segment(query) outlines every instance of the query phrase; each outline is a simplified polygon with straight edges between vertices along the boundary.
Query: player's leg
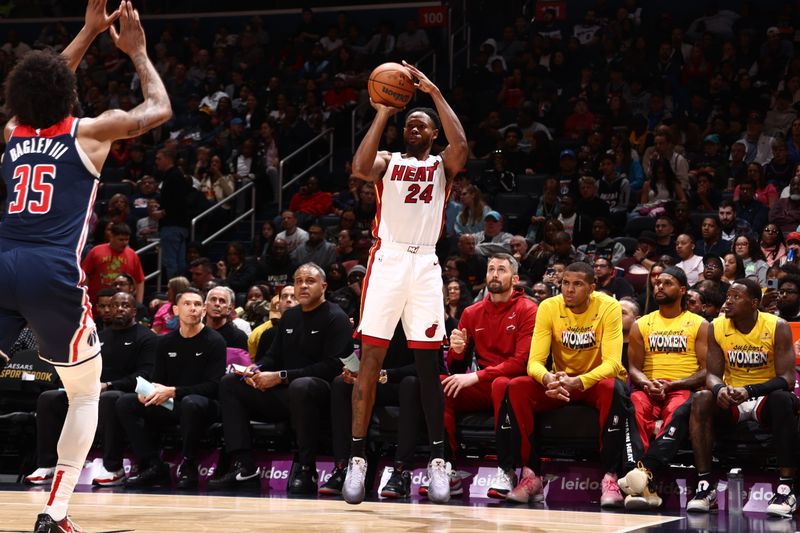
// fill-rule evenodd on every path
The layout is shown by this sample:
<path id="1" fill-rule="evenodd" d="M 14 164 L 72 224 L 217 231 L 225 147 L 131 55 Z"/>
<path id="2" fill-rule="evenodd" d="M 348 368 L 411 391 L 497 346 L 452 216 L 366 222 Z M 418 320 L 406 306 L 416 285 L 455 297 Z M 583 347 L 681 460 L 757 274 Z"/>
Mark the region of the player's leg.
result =
<path id="1" fill-rule="evenodd" d="M 43 513 L 49 515 L 57 522 L 66 518 L 69 501 L 94 438 L 98 415 L 98 404 L 100 392 L 100 376 L 102 369 L 101 357 L 97 356 L 76 366 L 66 367 L 55 367 L 67 393 L 69 405 L 58 445 L 58 461 L 49 499 Z"/>
<path id="2" fill-rule="evenodd" d="M 349 464 L 342 494 L 346 502 L 353 504 L 361 503 L 365 495 L 366 459 L 366 436 L 374 404 L 377 382 L 389 344 L 406 301 L 407 285 L 410 281 L 410 268 L 406 254 L 384 250 L 373 250 L 362 288 L 362 312 L 358 332 L 362 340 L 362 346 L 358 377 L 353 387 L 351 403 L 352 407 L 351 448 Z"/>
<path id="3" fill-rule="evenodd" d="M 696 512 L 709 512 L 717 507 L 716 496 L 716 484 L 712 478 L 712 456 L 714 440 L 714 420 L 719 411 L 714 394 L 707 389 L 693 394 L 690 419 L 690 432 L 697 476 L 697 485 L 694 497 L 687 504 L 687 511 Z M 720 415 L 726 416 L 727 412 Z"/>
<path id="4" fill-rule="evenodd" d="M 444 460 L 444 397 L 443 388 L 439 377 L 443 369 L 441 358 L 441 345 L 446 334 L 444 324 L 444 307 L 442 303 L 442 286 L 441 269 L 434 253 L 417 255 L 413 254 L 413 268 L 406 305 L 402 313 L 402 321 L 409 348 L 414 349 L 415 365 L 420 385 L 421 398 L 431 449 L 429 468 L 430 481 L 428 495 L 430 502 L 443 503 L 449 500 L 450 488 L 451 466 Z"/>
<path id="5" fill-rule="evenodd" d="M 797 509 L 797 500 L 795 490 L 795 479 L 797 467 L 797 447 L 798 443 L 797 426 L 797 413 L 800 400 L 792 391 L 773 391 L 766 396 L 756 410 L 756 419 L 761 425 L 771 428 L 775 444 L 779 474 L 776 491 L 767 508 L 767 513 L 774 516 L 791 517 Z"/>

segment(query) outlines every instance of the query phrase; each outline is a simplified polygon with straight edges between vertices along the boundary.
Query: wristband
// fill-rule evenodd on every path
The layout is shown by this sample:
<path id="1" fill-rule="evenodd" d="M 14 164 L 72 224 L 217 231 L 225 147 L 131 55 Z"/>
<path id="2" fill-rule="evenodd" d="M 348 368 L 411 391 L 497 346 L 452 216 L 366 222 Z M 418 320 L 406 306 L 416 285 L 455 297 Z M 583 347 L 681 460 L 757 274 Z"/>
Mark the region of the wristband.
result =
<path id="1" fill-rule="evenodd" d="M 717 398 L 720 390 L 724 387 L 725 387 L 725 385 L 721 383 L 717 383 L 712 389 L 712 391 L 715 398 Z"/>

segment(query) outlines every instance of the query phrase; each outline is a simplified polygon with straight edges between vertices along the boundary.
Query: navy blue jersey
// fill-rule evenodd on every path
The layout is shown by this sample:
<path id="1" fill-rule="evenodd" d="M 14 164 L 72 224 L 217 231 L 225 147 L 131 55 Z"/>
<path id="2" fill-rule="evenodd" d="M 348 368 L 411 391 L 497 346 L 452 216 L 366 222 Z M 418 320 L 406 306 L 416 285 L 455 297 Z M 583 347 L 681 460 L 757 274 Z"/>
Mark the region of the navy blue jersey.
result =
<path id="1" fill-rule="evenodd" d="M 88 157 L 78 144 L 76 134 L 79 118 L 68 117 L 59 123 L 46 129 L 36 129 L 19 124 L 13 131 L 2 158 L 2 172 L 8 192 L 5 215 L 0 225 L 0 239 L 15 244 L 34 246 L 53 246 L 74 251 L 79 256 L 84 246 L 99 177 Z"/>

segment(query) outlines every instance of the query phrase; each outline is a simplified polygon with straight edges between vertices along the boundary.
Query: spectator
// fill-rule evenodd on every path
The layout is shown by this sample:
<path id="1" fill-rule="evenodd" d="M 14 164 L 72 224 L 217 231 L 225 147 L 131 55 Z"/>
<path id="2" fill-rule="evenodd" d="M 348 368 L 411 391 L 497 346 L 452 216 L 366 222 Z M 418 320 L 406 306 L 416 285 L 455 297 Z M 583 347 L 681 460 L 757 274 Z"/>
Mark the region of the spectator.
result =
<path id="1" fill-rule="evenodd" d="M 745 277 L 745 266 L 742 258 L 738 256 L 735 252 L 731 251 L 722 257 L 723 267 L 723 273 L 721 279 L 722 282 L 731 284 L 736 280 Z"/>
<path id="2" fill-rule="evenodd" d="M 341 360 L 352 352 L 352 327 L 343 311 L 324 299 L 324 272 L 311 262 L 297 269 L 294 280 L 300 306 L 286 311 L 281 319 L 281 325 L 265 358 L 240 375 L 230 374 L 224 377 L 220 385 L 220 394 L 226 449 L 231 455 L 233 464 L 229 471 L 211 480 L 208 487 L 216 489 L 260 480 L 260 470 L 256 467 L 252 456 L 249 421 L 253 419 L 272 420 L 291 420 L 299 446 L 299 470 L 286 488 L 290 494 L 313 494 L 317 492 L 316 452 L 320 421 L 328 411 L 330 400 L 330 383 L 339 372 Z M 307 331 L 316 332 L 308 335 L 300 334 Z"/>
<path id="3" fill-rule="evenodd" d="M 760 234 L 760 238 L 759 245 L 764 256 L 768 266 L 770 267 L 776 264 L 780 265 L 787 253 L 787 248 L 784 240 L 784 236 L 777 225 L 771 223 L 766 225 Z"/>
<path id="4" fill-rule="evenodd" d="M 191 288 L 177 296 L 174 311 L 180 323 L 179 330 L 169 333 L 159 340 L 152 379 L 155 390 L 146 396 L 128 392 L 117 401 L 117 413 L 140 467 L 139 473 L 127 479 L 126 487 L 138 488 L 169 482 L 169 466 L 160 460 L 156 440 L 160 433 L 155 431 L 155 426 L 180 424 L 182 435 L 181 462 L 178 471 L 177 488 L 195 488 L 198 479 L 197 456 L 200 438 L 210 423 L 215 420 L 218 407 L 216 400 L 218 384 L 225 371 L 226 350 L 224 340 L 219 334 L 203 325 L 204 305 L 199 291 Z"/>
<path id="5" fill-rule="evenodd" d="M 572 196 L 563 196 L 560 201 L 559 208 L 560 212 L 557 218 L 557 222 L 562 226 L 562 230 L 568 233 L 577 245 L 587 244 L 591 241 L 593 225 L 591 221 L 594 218 L 607 218 L 607 205 L 601 201 L 602 207 L 606 209 L 605 217 L 601 215 L 597 217 L 587 214 L 581 209 L 582 203 L 579 202 L 579 206 L 576 211 L 576 199 Z M 588 193 L 588 191 L 595 186 L 587 182 L 580 188 Z M 593 182 L 594 178 L 589 178 Z M 600 200 L 595 197 L 594 200 Z"/>
<path id="6" fill-rule="evenodd" d="M 689 164 L 685 157 L 676 151 L 673 138 L 668 130 L 661 130 L 654 136 L 654 149 L 646 159 L 644 165 L 645 175 L 652 178 L 655 170 L 654 163 L 657 160 L 667 161 L 674 175 L 683 189 L 688 190 L 690 185 L 689 178 Z M 657 175 L 656 179 L 660 179 Z"/>
<path id="7" fill-rule="evenodd" d="M 158 308 L 155 312 L 151 327 L 152 331 L 159 335 L 164 335 L 178 329 L 179 323 L 177 316 L 173 313 L 177 295 L 183 293 L 191 287 L 189 280 L 181 276 L 170 279 L 167 286 L 167 301 L 160 304 Z"/>
<path id="8" fill-rule="evenodd" d="M 251 333 L 248 337 L 248 350 L 251 360 L 256 361 L 262 358 L 266 353 L 272 341 L 273 334 L 268 332 L 277 325 L 281 317 L 286 310 L 297 305 L 297 301 L 294 294 L 294 285 L 287 285 L 269 301 L 267 320 L 259 326 L 253 329 Z M 261 341 L 265 333 L 268 333 L 270 339 L 262 344 Z M 263 353 L 259 354 L 259 348 L 263 348 Z"/>
<path id="9" fill-rule="evenodd" d="M 490 211 L 485 215 L 484 222 L 484 230 L 473 234 L 476 244 L 476 250 L 486 258 L 496 253 L 510 253 L 510 242 L 512 234 L 502 231 L 502 216 L 496 211 Z"/>
<path id="10" fill-rule="evenodd" d="M 255 281 L 257 276 L 255 263 L 247 258 L 244 245 L 237 241 L 227 244 L 225 255 L 225 260 L 217 262 L 217 274 L 219 279 L 236 293 L 244 293 Z"/>
<path id="11" fill-rule="evenodd" d="M 124 432 L 116 416 L 116 402 L 125 393 L 133 393 L 136 376 L 148 377 L 153 370 L 156 348 L 156 336 L 146 328 L 135 323 L 136 303 L 132 295 L 120 292 L 111 297 L 111 326 L 103 330 L 99 336 L 102 348 L 103 366 L 100 378 L 101 388 L 99 408 L 98 435 L 102 435 L 103 447 L 103 464 L 92 480 L 92 484 L 98 486 L 114 486 L 123 484 L 126 478 L 123 466 Z M 37 485 L 50 484 L 53 479 L 57 458 L 57 442 L 66 416 L 68 399 L 65 390 L 50 390 L 42 393 L 37 400 L 37 470 L 25 478 L 26 482 Z"/>
<path id="12" fill-rule="evenodd" d="M 768 183 L 764 174 L 764 170 L 761 164 L 754 162 L 747 164 L 747 180 L 752 183 L 755 191 L 755 199 L 765 205 L 766 207 L 771 208 L 777 200 L 780 194 L 772 183 Z M 734 191 L 734 200 L 738 200 L 740 192 L 740 185 Z"/>
<path id="13" fill-rule="evenodd" d="M 685 191 L 679 180 L 670 166 L 664 160 L 656 159 L 651 164 L 651 170 L 649 179 L 644 181 L 640 196 L 640 204 L 645 205 L 657 203 L 662 203 L 670 201 L 686 201 L 687 199 Z M 701 192 L 705 193 L 706 189 Z"/>
<path id="14" fill-rule="evenodd" d="M 445 320 L 445 327 L 448 337 L 457 326 L 463 312 L 470 300 L 469 295 L 469 291 L 464 282 L 457 278 L 451 278 L 445 282 L 444 290 Z"/>
<path id="15" fill-rule="evenodd" d="M 737 219 L 733 203 L 729 200 L 722 200 L 718 205 L 718 215 L 720 222 L 722 240 L 731 241 L 738 235 L 745 234 L 753 234 L 753 231 L 748 223 L 744 220 Z"/>
<path id="16" fill-rule="evenodd" d="M 360 237 L 359 233 L 355 230 L 351 229 L 342 229 L 337 236 L 336 257 L 336 262 L 343 263 L 351 261 L 357 261 L 355 246 Z"/>
<path id="17" fill-rule="evenodd" d="M 236 360 L 238 354 L 233 350 L 239 350 L 247 359 L 247 348 L 248 336 L 234 325 L 230 317 L 235 303 L 233 292 L 228 287 L 218 286 L 209 290 L 205 299 L 205 320 L 206 326 L 220 334 L 226 343 L 227 363 L 235 361 L 241 365 L 241 361 Z"/>
<path id="18" fill-rule="evenodd" d="M 278 291 L 288 283 L 292 270 L 292 265 L 287 242 L 281 238 L 276 238 L 270 250 L 270 254 L 267 259 L 263 273 L 269 286 L 274 290 Z"/>
<path id="19" fill-rule="evenodd" d="M 759 283 L 761 287 L 766 287 L 766 273 L 768 266 L 766 262 L 762 251 L 755 238 L 750 235 L 738 235 L 734 240 L 732 244 L 732 250 L 738 257 L 742 259 L 745 269 L 745 276 L 751 278 Z"/>
<path id="20" fill-rule="evenodd" d="M 272 243 L 276 236 L 275 222 L 268 220 L 262 224 L 260 233 L 255 236 L 253 254 L 260 262 L 263 262 L 269 254 Z"/>
<path id="21" fill-rule="evenodd" d="M 610 213 L 611 219 L 616 222 L 615 226 L 620 227 L 624 226 L 630 198 L 630 183 L 627 178 L 620 176 L 616 169 L 616 158 L 611 154 L 606 154 L 600 158 L 600 170 L 601 176 L 599 182 L 599 196 L 608 206 Z"/>
<path id="22" fill-rule="evenodd" d="M 131 215 L 137 221 L 145 217 L 149 214 L 149 202 L 154 199 L 158 202 L 160 196 L 155 178 L 149 175 L 144 175 L 139 180 L 137 184 L 137 191 L 131 196 L 130 201 L 132 206 Z"/>
<path id="23" fill-rule="evenodd" d="M 454 230 L 456 235 L 460 236 L 464 234 L 474 234 L 484 230 L 484 221 L 492 209 L 484 202 L 482 193 L 478 187 L 470 184 L 465 187 L 461 192 L 461 202 L 463 207 L 456 219 Z"/>
<path id="24" fill-rule="evenodd" d="M 755 199 L 754 191 L 755 189 L 755 184 L 751 182 L 742 182 L 737 186 L 738 192 L 738 200 L 734 201 L 734 207 L 737 219 L 746 220 L 754 232 L 760 233 L 767 223 L 769 211 L 769 208 L 761 202 Z"/>
<path id="25" fill-rule="evenodd" d="M 559 184 L 558 197 L 571 196 L 577 196 L 578 192 L 578 181 L 580 176 L 578 170 L 576 154 L 574 150 L 570 149 L 565 149 L 561 151 L 559 159 L 559 173 L 557 177 Z"/>
<path id="26" fill-rule="evenodd" d="M 580 245 L 577 249 L 585 255 L 587 261 L 594 262 L 595 258 L 600 257 L 605 257 L 611 263 L 612 269 L 625 255 L 625 247 L 621 243 L 617 242 L 609 236 L 611 232 L 609 221 L 603 218 L 598 218 L 593 221 L 592 226 L 592 234 L 593 240 L 586 244 Z"/>
<path id="27" fill-rule="evenodd" d="M 558 190 L 559 184 L 557 179 L 552 177 L 546 179 L 543 185 L 542 192 L 535 213 L 531 218 L 531 224 L 528 229 L 527 237 L 533 242 L 541 240 L 540 233 L 546 220 L 557 218 L 560 213 L 560 203 L 558 195 Z"/>
<path id="28" fill-rule="evenodd" d="M 800 223 L 800 176 L 794 176 L 789 183 L 790 194 L 788 198 L 779 198 L 770 209 L 768 218 L 770 223 L 774 223 L 785 233 L 795 231 Z"/>
<path id="29" fill-rule="evenodd" d="M 770 162 L 772 158 L 772 144 L 774 139 L 764 133 L 764 119 L 762 114 L 757 111 L 753 111 L 748 116 L 746 130 L 741 139 L 745 144 L 746 150 L 745 161 L 748 163 L 754 162 L 760 165 L 764 165 Z"/>
<path id="30" fill-rule="evenodd" d="M 387 21 L 382 21 L 379 25 L 378 30 L 368 41 L 363 48 L 364 53 L 378 63 L 386 62 L 392 56 L 397 41 L 392 33 L 391 23 Z"/>
<path id="31" fill-rule="evenodd" d="M 289 254 L 298 248 L 308 240 L 308 233 L 302 228 L 298 226 L 298 220 L 293 211 L 286 210 L 281 214 L 281 218 L 283 230 L 276 236 L 276 240 L 279 239 L 287 244 Z"/>
<path id="32" fill-rule="evenodd" d="M 139 244 L 143 246 L 159 239 L 159 221 L 160 205 L 157 199 L 151 199 L 147 201 L 147 215 L 137 221 L 136 230 L 136 239 Z"/>
<path id="33" fill-rule="evenodd" d="M 713 178 L 707 171 L 701 171 L 696 174 L 696 187 L 691 191 L 689 196 L 692 207 L 698 211 L 703 212 L 712 212 L 716 210 L 722 200 L 722 196 L 721 192 L 714 184 Z M 680 188 L 681 193 L 676 194 L 676 197 L 684 191 Z"/>
<path id="34" fill-rule="evenodd" d="M 800 279 L 795 275 L 788 275 L 780 279 L 778 287 L 778 294 L 777 307 L 780 317 L 788 322 L 800 322 Z"/>
<path id="35" fill-rule="evenodd" d="M 693 236 L 689 234 L 683 233 L 676 238 L 675 247 L 677 255 L 680 260 L 675 266 L 681 269 L 685 272 L 689 286 L 693 286 L 701 279 L 704 268 L 702 258 L 702 256 L 695 254 L 695 241 Z"/>
<path id="36" fill-rule="evenodd" d="M 427 34 L 424 29 L 419 28 L 416 18 L 411 18 L 407 21 L 405 30 L 398 34 L 396 42 L 396 51 L 408 60 L 412 62 L 420 57 L 430 49 L 430 43 Z"/>
<path id="37" fill-rule="evenodd" d="M 722 239 L 722 231 L 719 219 L 715 216 L 708 216 L 703 219 L 701 227 L 702 240 L 696 242 L 696 248 L 695 253 L 702 256 L 713 255 L 720 257 L 730 250 L 730 241 L 726 241 Z"/>
<path id="38" fill-rule="evenodd" d="M 618 300 L 624 297 L 632 297 L 635 293 L 633 287 L 625 279 L 617 276 L 614 267 L 607 257 L 603 256 L 596 256 L 593 261 L 593 268 L 596 281 L 596 290 L 604 292 L 609 295 Z"/>
<path id="39" fill-rule="evenodd" d="M 290 204 L 289 209 L 297 214 L 306 215 L 304 219 L 312 219 L 331 213 L 333 209 L 332 197 L 331 193 L 320 190 L 318 177 L 312 176 L 308 178 L 305 184 L 301 186 L 299 191 L 293 195 Z"/>
<path id="40" fill-rule="evenodd" d="M 580 196 L 575 204 L 575 209 L 580 213 L 592 219 L 602 217 L 609 218 L 610 214 L 609 205 L 598 196 L 598 187 L 597 180 L 590 176 L 583 176 L 579 181 L 578 190 Z M 587 232 L 591 232 L 591 227 L 587 227 Z M 561 208 L 562 214 L 564 211 L 563 202 Z"/>
<path id="41" fill-rule="evenodd" d="M 339 305 L 351 320 L 353 324 L 358 324 L 360 319 L 360 312 L 363 281 L 366 274 L 366 269 L 363 265 L 357 264 L 349 268 L 347 273 L 346 284 L 331 295 L 330 301 Z"/>
<path id="42" fill-rule="evenodd" d="M 588 133 L 592 131 L 595 123 L 595 118 L 589 109 L 587 100 L 584 98 L 578 98 L 574 105 L 574 112 L 566 118 L 563 128 L 565 136 L 570 139 L 577 140 L 584 138 Z"/>
<path id="43" fill-rule="evenodd" d="M 290 254 L 290 258 L 294 265 L 299 265 L 307 263 L 314 263 L 326 270 L 331 263 L 337 260 L 336 251 L 336 246 L 324 239 L 324 229 L 319 223 L 312 223 L 308 229 L 308 239 Z"/>
<path id="44" fill-rule="evenodd" d="M 249 324 L 250 330 L 248 334 L 248 338 L 252 331 L 263 323 L 267 317 L 269 310 L 270 301 L 272 297 L 272 290 L 267 286 L 262 284 L 258 284 L 250 287 L 247 292 L 243 308 L 237 309 L 239 316 Z"/>
<path id="45" fill-rule="evenodd" d="M 190 265 L 190 269 L 192 281 L 192 286 L 203 292 L 207 290 L 208 283 L 212 283 L 218 285 L 222 281 L 215 277 L 212 263 L 208 258 L 202 257 L 193 261 Z"/>
<path id="46" fill-rule="evenodd" d="M 136 302 L 142 302 L 144 294 L 144 274 L 141 264 L 137 255 L 128 245 L 131 233 L 130 228 L 124 223 L 114 223 L 111 228 L 111 240 L 106 244 L 99 244 L 93 247 L 82 262 L 81 267 L 87 276 L 89 297 L 92 302 L 96 302 L 98 291 L 112 286 L 113 282 L 119 274 L 124 273 L 131 275 L 136 283 Z"/>
<path id="47" fill-rule="evenodd" d="M 777 185 L 776 188 L 789 182 L 794 173 L 795 166 L 788 161 L 788 151 L 786 141 L 782 138 L 775 138 L 772 144 L 773 159 L 764 166 L 763 170 L 766 181 Z"/>
<path id="48" fill-rule="evenodd" d="M 163 148 L 158 151 L 155 158 L 157 177 L 161 179 L 161 197 L 160 224 L 159 231 L 161 243 L 162 262 L 166 278 L 171 278 L 183 271 L 185 267 L 186 242 L 189 236 L 190 219 L 188 201 L 192 190 L 189 182 L 180 170 L 175 166 L 176 154 L 172 149 Z"/>
<path id="49" fill-rule="evenodd" d="M 373 183 L 363 183 L 359 190 L 355 212 L 357 221 L 361 229 L 369 229 L 377 213 L 377 207 L 375 187 Z"/>
<path id="50" fill-rule="evenodd" d="M 457 243 L 458 255 L 455 259 L 461 262 L 463 266 L 460 279 L 465 282 L 474 295 L 478 292 L 485 286 L 484 277 L 481 273 L 485 273 L 486 269 L 487 259 L 477 250 L 476 239 L 475 235 L 469 234 L 462 234 L 459 238 Z M 448 262 L 452 261 L 448 258 Z"/>
<path id="51" fill-rule="evenodd" d="M 456 437 L 456 415 L 463 412 L 490 411 L 494 414 L 496 442 L 499 459 L 498 478 L 487 493 L 489 497 L 505 498 L 513 486 L 514 454 L 513 429 L 502 422 L 507 416 L 504 399 L 510 379 L 524 375 L 538 306 L 523 296 L 524 292 L 515 286 L 519 280 L 516 261 L 508 254 L 497 254 L 489 260 L 486 276 L 488 295 L 485 299 L 467 308 L 450 336 L 450 349 L 448 356 L 449 376 L 442 376 L 445 399 L 445 429 L 451 453 L 454 458 L 458 448 Z M 490 333 L 502 327 L 514 333 L 500 338 Z M 473 363 L 479 369 L 475 372 L 465 372 Z M 513 324 L 510 330 L 507 324 Z"/>

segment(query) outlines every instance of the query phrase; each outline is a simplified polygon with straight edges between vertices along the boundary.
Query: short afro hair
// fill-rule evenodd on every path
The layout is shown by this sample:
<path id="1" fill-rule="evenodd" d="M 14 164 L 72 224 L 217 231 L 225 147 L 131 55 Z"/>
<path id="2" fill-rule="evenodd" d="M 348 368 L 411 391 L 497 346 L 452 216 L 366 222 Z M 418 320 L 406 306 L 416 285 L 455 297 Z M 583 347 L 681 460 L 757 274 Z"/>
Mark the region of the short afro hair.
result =
<path id="1" fill-rule="evenodd" d="M 60 122 L 72 113 L 76 103 L 76 77 L 62 57 L 51 51 L 31 51 L 24 56 L 11 71 L 5 83 L 6 109 L 9 115 L 16 117 L 18 123 L 35 128 L 47 128 Z"/>
<path id="2" fill-rule="evenodd" d="M 439 116 L 437 112 L 433 109 L 429 107 L 417 107 L 408 111 L 406 115 L 406 120 L 412 114 L 418 112 L 424 113 L 430 117 L 433 123 L 435 129 L 441 129 L 441 121 Z"/>

